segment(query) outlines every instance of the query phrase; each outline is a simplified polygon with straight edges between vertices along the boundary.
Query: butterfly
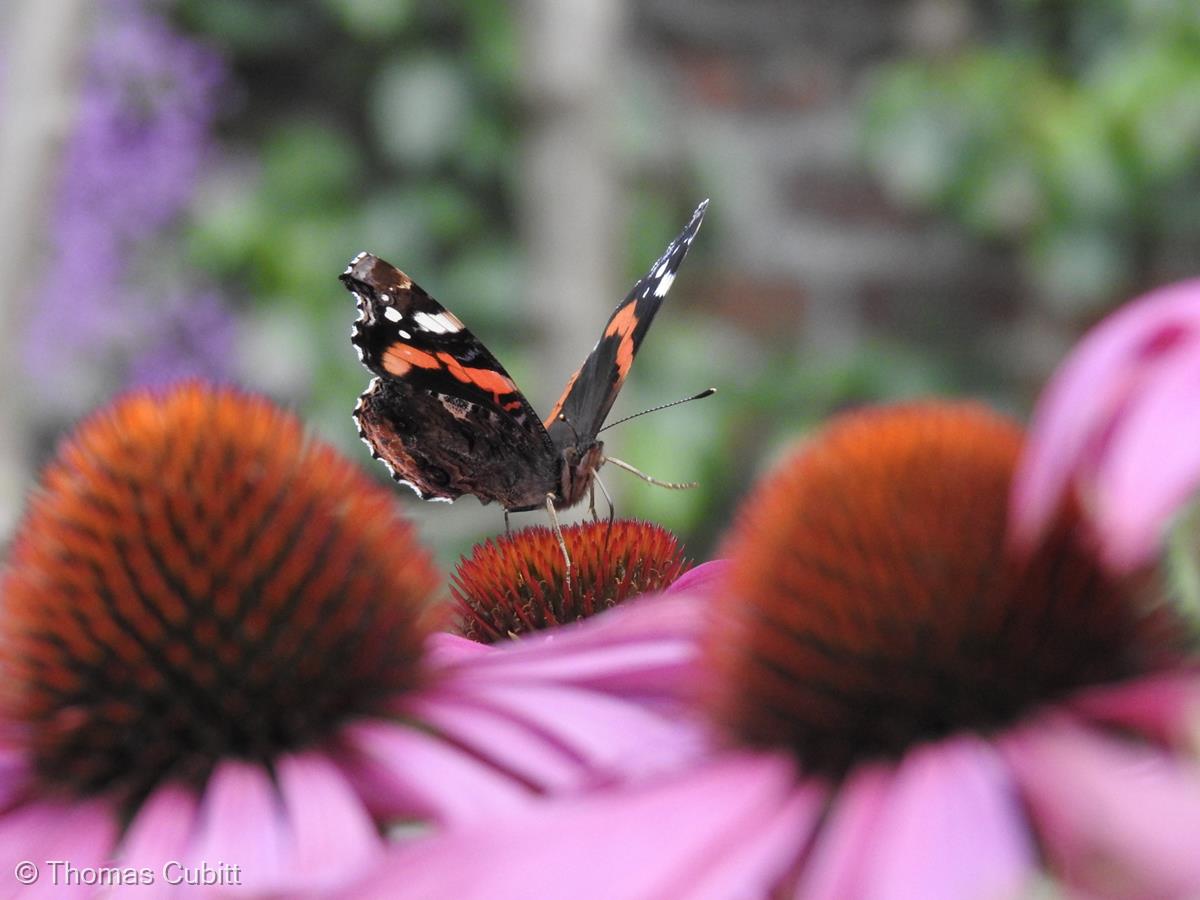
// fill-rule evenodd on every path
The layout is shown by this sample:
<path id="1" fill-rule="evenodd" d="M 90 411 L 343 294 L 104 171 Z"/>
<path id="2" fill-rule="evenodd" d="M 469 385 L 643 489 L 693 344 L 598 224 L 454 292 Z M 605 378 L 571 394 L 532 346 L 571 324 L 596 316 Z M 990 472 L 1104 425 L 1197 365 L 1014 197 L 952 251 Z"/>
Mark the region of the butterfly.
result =
<path id="1" fill-rule="evenodd" d="M 374 376 L 353 409 L 359 435 L 396 480 L 411 487 L 422 499 L 451 501 L 465 493 L 502 506 L 507 513 L 546 507 L 556 524 L 555 510 L 573 506 L 591 493 L 596 472 L 607 460 L 598 435 L 629 372 L 632 362 L 700 227 L 708 200 L 699 205 L 685 227 L 614 310 L 594 348 L 570 379 L 550 412 L 541 419 L 494 355 L 454 316 L 394 265 L 364 251 L 353 258 L 339 279 L 356 298 L 358 314 L 350 336 L 363 364 Z"/>

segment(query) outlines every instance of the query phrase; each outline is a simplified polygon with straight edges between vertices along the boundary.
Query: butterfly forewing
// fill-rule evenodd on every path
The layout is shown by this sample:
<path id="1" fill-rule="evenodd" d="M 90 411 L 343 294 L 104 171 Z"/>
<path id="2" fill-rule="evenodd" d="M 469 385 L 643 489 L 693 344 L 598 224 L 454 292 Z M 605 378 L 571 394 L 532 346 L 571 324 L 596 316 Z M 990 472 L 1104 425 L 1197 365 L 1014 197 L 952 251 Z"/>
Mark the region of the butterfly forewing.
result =
<path id="1" fill-rule="evenodd" d="M 453 396 L 507 414 L 537 435 L 543 430 L 535 425 L 538 418 L 501 364 L 455 315 L 443 307 L 401 271 L 378 257 L 363 253 L 354 259 L 340 278 L 359 299 L 360 316 L 351 335 L 365 365 L 379 376 L 404 379 L 411 386 Z"/>
<path id="2" fill-rule="evenodd" d="M 558 401 L 543 421 L 556 447 L 588 445 L 595 439 L 625 381 L 634 358 L 679 269 L 699 229 L 708 204 L 707 199 L 697 207 L 687 225 L 630 291 L 612 313 L 598 342 L 579 369 L 572 375 Z"/>

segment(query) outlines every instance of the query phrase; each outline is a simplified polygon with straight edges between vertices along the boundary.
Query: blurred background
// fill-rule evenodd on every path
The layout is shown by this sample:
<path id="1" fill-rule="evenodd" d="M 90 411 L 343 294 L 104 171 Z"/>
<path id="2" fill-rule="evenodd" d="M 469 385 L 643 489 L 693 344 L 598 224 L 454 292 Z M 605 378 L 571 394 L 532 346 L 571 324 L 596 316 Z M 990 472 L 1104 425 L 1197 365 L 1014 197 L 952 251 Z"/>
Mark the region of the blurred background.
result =
<path id="1" fill-rule="evenodd" d="M 37 471 L 66 427 L 119 390 L 198 374 L 271 394 L 383 481 L 387 475 L 358 441 L 349 413 L 368 379 L 348 341 L 355 304 L 335 280 L 353 254 L 367 248 L 402 267 L 486 341 L 540 411 L 552 404 L 621 296 L 675 234 L 699 199 L 713 198 L 705 225 L 614 409 L 613 418 L 716 385 L 717 397 L 643 418 L 605 434 L 612 453 L 663 479 L 701 481 L 695 492 L 663 492 L 610 467 L 602 473 L 621 515 L 650 517 L 679 532 L 694 557 L 708 557 L 746 488 L 792 438 L 832 411 L 858 403 L 933 393 L 976 395 L 1021 416 L 1069 344 L 1095 319 L 1148 287 L 1197 272 L 1200 226 L 1200 6 L 1189 0 L 525 0 L 506 4 L 481 0 L 7 0 L 0 14 L 0 535 L 9 534 Z M 396 491 L 445 565 L 474 540 L 503 530 L 501 511 L 465 497 L 449 508 Z"/>

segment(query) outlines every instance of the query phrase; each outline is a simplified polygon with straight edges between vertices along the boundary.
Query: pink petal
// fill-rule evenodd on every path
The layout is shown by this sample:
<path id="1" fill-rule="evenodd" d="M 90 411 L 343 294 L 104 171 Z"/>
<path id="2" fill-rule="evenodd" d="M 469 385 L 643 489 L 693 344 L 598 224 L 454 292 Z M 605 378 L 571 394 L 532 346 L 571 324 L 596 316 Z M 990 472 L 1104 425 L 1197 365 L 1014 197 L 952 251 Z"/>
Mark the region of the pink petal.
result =
<path id="1" fill-rule="evenodd" d="M 458 684 L 455 690 L 481 709 L 489 709 L 517 723 L 570 754 L 583 771 L 607 774 L 621 772 L 627 775 L 656 771 L 695 757 L 704 743 L 696 726 L 683 719 L 667 717 L 603 694 L 548 684 Z"/>
<path id="2" fill-rule="evenodd" d="M 493 646 L 468 639 L 459 635 L 445 632 L 435 632 L 426 639 L 424 647 L 424 661 L 427 666 L 438 667 L 447 665 L 482 654 L 486 654 L 494 650 Z"/>
<path id="3" fill-rule="evenodd" d="M 671 896 L 683 896 L 699 898 L 768 897 L 785 879 L 800 857 L 803 844 L 818 822 L 827 800 L 827 789 L 823 784 L 814 781 L 794 787 L 790 797 L 777 810 L 755 811 L 741 823 L 730 822 L 730 832 L 724 839 L 719 849 L 696 863 L 672 890 Z"/>
<path id="4" fill-rule="evenodd" d="M 1157 375 L 1196 355 L 1200 342 L 1200 281 L 1190 281 L 1163 288 L 1119 310 L 1086 335 L 1052 379 L 1035 412 L 1027 446 L 1014 481 L 1012 500 L 1012 532 L 1019 546 L 1032 546 L 1046 527 L 1071 479 L 1084 467 L 1097 463 L 1108 435 L 1127 426 L 1119 421 L 1126 403 L 1140 393 L 1153 390 Z M 1186 468 L 1200 475 L 1200 451 L 1193 465 L 1176 465 L 1171 490 L 1179 489 Z M 1136 555 L 1133 548 L 1116 551 L 1125 561 Z M 1155 479 L 1154 471 L 1143 473 Z"/>
<path id="5" fill-rule="evenodd" d="M 796 788 L 790 763 L 777 757 L 741 755 L 730 757 L 651 787 L 598 793 L 537 807 L 482 828 L 454 831 L 398 848 L 377 872 L 345 896 L 359 898 L 393 898 L 399 893 L 428 900 L 515 900 L 569 896 L 574 900 L 644 897 L 682 899 L 763 896 L 804 846 L 819 802 L 816 790 Z"/>
<path id="6" fill-rule="evenodd" d="M 864 896 L 881 899 L 918 897 L 930 900 L 943 898 L 1019 896 L 1035 874 L 1037 854 L 1010 774 L 994 748 L 975 738 L 959 737 L 916 748 L 902 760 L 877 823 L 872 849 L 861 861 L 864 868 Z"/>
<path id="7" fill-rule="evenodd" d="M 495 645 L 504 652 L 490 655 L 485 659 L 472 662 L 494 664 L 497 658 L 511 654 L 517 657 L 528 655 L 552 655 L 556 652 L 574 652 L 584 647 L 597 647 L 671 639 L 676 640 L 693 638 L 703 630 L 707 620 L 707 607 L 703 592 L 643 595 L 591 618 L 535 634 L 507 644 Z"/>
<path id="8" fill-rule="evenodd" d="M 281 756 L 276 765 L 278 787 L 284 802 L 292 836 L 287 872 L 291 884 L 308 890 L 325 889 L 344 882 L 363 871 L 382 849 L 376 828 L 355 791 L 337 768 L 324 756 L 314 753 Z"/>
<path id="9" fill-rule="evenodd" d="M 639 700 L 676 699 L 693 680 L 698 638 L 705 623 L 706 606 L 696 594 L 673 594 L 639 598 L 588 620 L 495 647 L 495 652 L 466 659 L 437 673 L 440 680 L 471 679 L 488 683 L 545 682 L 568 683 Z"/>
<path id="10" fill-rule="evenodd" d="M 1110 738 L 1061 721 L 1045 720 L 1008 737 L 1002 747 L 1021 785 L 1042 845 L 1060 877 L 1106 896 L 1169 897 L 1200 897 L 1200 765 L 1147 746 Z"/>
<path id="11" fill-rule="evenodd" d="M 142 803 L 124 835 L 115 865 L 137 869 L 148 869 L 155 875 L 153 884 L 128 885 L 115 896 L 143 897 L 148 898 L 169 895 L 174 890 L 162 877 L 164 864 L 172 860 L 182 860 L 198 823 L 198 799 L 193 791 L 178 784 L 168 784 L 158 788 Z"/>
<path id="12" fill-rule="evenodd" d="M 602 646 L 558 645 L 516 650 L 502 650 L 468 669 L 462 668 L 443 681 L 463 684 L 469 680 L 486 683 L 545 683 L 568 684 L 611 694 L 617 697 L 649 703 L 676 698 L 683 694 L 693 674 L 698 646 L 691 640 L 652 639 L 623 642 Z"/>
<path id="13" fill-rule="evenodd" d="M 559 793 L 579 786 L 581 779 L 580 759 L 556 742 L 506 713 L 479 704 L 449 691 L 429 691 L 405 707 L 413 718 L 471 752 L 476 758 L 487 760 L 501 771 L 512 773 L 516 778 L 552 793 Z"/>
<path id="14" fill-rule="evenodd" d="M 241 867 L 241 882 L 247 889 L 274 890 L 286 879 L 285 850 L 289 836 L 280 801 L 268 773 L 262 766 L 236 760 L 226 760 L 218 764 L 206 787 L 202 801 L 201 826 L 185 863 L 190 866 L 236 865 Z"/>
<path id="15" fill-rule="evenodd" d="M 516 779 L 438 738 L 412 728 L 380 721 L 354 723 L 342 730 L 346 741 L 353 751 L 342 767 L 368 806 L 381 817 L 406 818 L 432 818 L 440 822 L 453 823 L 479 821 L 529 804 L 536 795 Z"/>
<path id="16" fill-rule="evenodd" d="M 1069 707 L 1096 722 L 1120 728 L 1133 730 L 1156 741 L 1177 746 L 1185 746 L 1196 740 L 1200 717 L 1200 670 L 1188 670 L 1153 675 L 1116 685 L 1096 687 L 1081 693 L 1069 701 Z"/>
<path id="17" fill-rule="evenodd" d="M 1200 482 L 1200 340 L 1191 340 L 1188 346 L 1189 354 L 1160 367 L 1131 401 L 1094 476 L 1093 514 L 1109 564 L 1120 570 L 1129 570 L 1152 560 L 1162 545 L 1171 516 L 1194 494 Z"/>
<path id="18" fill-rule="evenodd" d="M 891 769 L 883 765 L 861 765 L 848 776 L 847 780 L 837 792 L 804 868 L 794 896 L 808 900 L 832 900 L 863 895 L 864 860 L 868 858 L 875 841 L 880 813 L 888 798 L 893 776 Z"/>
<path id="19" fill-rule="evenodd" d="M 713 560 L 695 566 L 666 588 L 664 593 L 669 594 L 683 593 L 688 594 L 708 593 L 725 577 L 729 568 L 729 562 L 725 560 Z"/>
<path id="20" fill-rule="evenodd" d="M 108 864 L 119 832 L 116 811 L 102 800 L 74 802 L 34 802 L 11 811 L 0 818 L 0 859 L 5 896 L 28 898 L 90 897 L 95 895 L 96 887 L 76 883 L 67 870 L 68 864 L 76 870 Z M 39 872 L 35 884 L 19 886 L 14 875 L 16 866 L 23 862 L 32 862 Z"/>

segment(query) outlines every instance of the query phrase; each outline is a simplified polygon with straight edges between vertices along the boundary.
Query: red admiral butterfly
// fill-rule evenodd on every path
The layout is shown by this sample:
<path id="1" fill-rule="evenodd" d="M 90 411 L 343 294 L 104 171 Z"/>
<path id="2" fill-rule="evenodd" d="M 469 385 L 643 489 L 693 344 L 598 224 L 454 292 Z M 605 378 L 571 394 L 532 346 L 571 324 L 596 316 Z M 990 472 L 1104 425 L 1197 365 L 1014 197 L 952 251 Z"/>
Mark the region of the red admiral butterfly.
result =
<path id="1" fill-rule="evenodd" d="M 698 231 L 708 200 L 699 205 L 688 224 L 613 312 L 599 340 L 543 422 L 498 361 L 460 321 L 397 268 L 365 251 L 354 258 L 339 279 L 356 296 L 359 315 L 352 330 L 352 340 L 364 365 L 375 375 L 353 410 L 361 437 L 397 480 L 413 488 L 423 500 L 449 500 L 472 493 L 485 504 L 496 500 L 508 512 L 546 507 L 554 518 L 554 510 L 573 506 L 590 492 L 596 471 L 607 460 L 597 436 L 627 376 L 636 353 Z"/>

